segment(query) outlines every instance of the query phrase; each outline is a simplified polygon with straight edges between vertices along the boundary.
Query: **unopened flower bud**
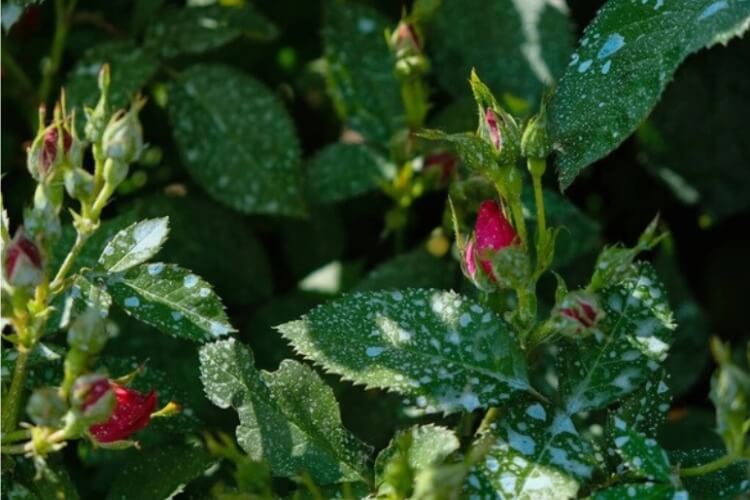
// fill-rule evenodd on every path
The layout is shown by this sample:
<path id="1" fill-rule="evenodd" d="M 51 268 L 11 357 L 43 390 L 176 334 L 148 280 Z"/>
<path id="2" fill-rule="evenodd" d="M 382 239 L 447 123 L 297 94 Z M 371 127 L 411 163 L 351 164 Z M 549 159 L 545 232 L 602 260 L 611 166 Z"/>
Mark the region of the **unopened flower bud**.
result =
<path id="1" fill-rule="evenodd" d="M 85 310 L 83 314 L 79 315 L 71 325 L 68 331 L 67 339 L 70 346 L 78 350 L 91 355 L 96 355 L 102 350 L 108 339 L 105 320 L 101 314 L 100 309 L 94 307 L 90 307 Z"/>
<path id="2" fill-rule="evenodd" d="M 531 118 L 525 128 L 521 140 L 521 149 L 524 156 L 531 159 L 544 159 L 549 155 L 550 151 L 549 139 L 547 130 L 546 111 L 543 105 L 539 113 Z"/>
<path id="3" fill-rule="evenodd" d="M 137 98 L 132 104 L 128 111 L 121 110 L 111 117 L 102 135 L 102 143 L 105 156 L 109 159 L 116 160 L 127 165 L 131 163 L 137 159 L 143 147 L 143 141 L 141 124 L 138 118 L 138 113 L 145 103 L 145 99 Z"/>
<path id="4" fill-rule="evenodd" d="M 112 391 L 116 399 L 115 407 L 109 419 L 102 423 L 92 426 L 89 430 L 93 437 L 100 443 L 109 443 L 128 439 L 131 435 L 145 428 L 149 423 L 157 403 L 157 394 L 153 391 L 145 394 L 111 382 Z"/>
<path id="5" fill-rule="evenodd" d="M 26 408 L 28 415 L 35 424 L 50 427 L 55 427 L 59 426 L 63 417 L 67 411 L 67 405 L 60 396 L 57 388 L 47 387 L 35 389 L 30 397 Z"/>
<path id="6" fill-rule="evenodd" d="M 401 20 L 389 39 L 389 44 L 397 57 L 401 57 L 405 55 L 421 54 L 421 43 L 420 38 L 413 24 Z"/>
<path id="7" fill-rule="evenodd" d="M 100 97 L 95 108 L 83 108 L 86 115 L 86 124 L 84 128 L 84 132 L 86 139 L 93 143 L 97 143 L 102 140 L 102 136 L 107 125 L 110 111 L 108 95 L 110 80 L 110 69 L 108 64 L 104 64 L 99 71 L 98 80 L 98 84 L 100 92 Z"/>
<path id="8" fill-rule="evenodd" d="M 518 125 L 513 117 L 503 110 L 488 87 L 480 80 L 477 74 L 473 71 L 470 78 L 470 82 L 479 113 L 479 125 L 477 135 L 491 145 L 497 162 L 502 165 L 515 164 L 520 154 L 520 147 L 521 135 Z"/>
<path id="9" fill-rule="evenodd" d="M 3 266 L 4 276 L 8 284 L 15 287 L 32 287 L 41 283 L 44 278 L 44 269 L 42 255 L 40 250 L 36 243 L 25 236 L 23 228 L 19 228 L 14 237 L 8 245 L 5 251 Z"/>
<path id="10" fill-rule="evenodd" d="M 475 283 L 485 280 L 495 284 L 500 278 L 494 274 L 492 263 L 492 254 L 519 243 L 517 233 L 511 224 L 505 217 L 496 201 L 492 200 L 485 200 L 480 206 L 477 217 L 473 236 L 467 244 L 462 257 L 462 267 L 466 275 Z"/>
<path id="11" fill-rule="evenodd" d="M 73 141 L 73 137 L 64 127 L 57 124 L 52 124 L 38 134 L 29 148 L 27 152 L 27 166 L 30 173 L 37 182 L 42 182 L 51 177 L 57 169 L 55 168 L 65 161 L 66 155 L 71 149 Z"/>
<path id="12" fill-rule="evenodd" d="M 576 291 L 568 294 L 560 303 L 556 305 L 551 316 L 552 320 L 555 324 L 554 330 L 564 335 L 572 335 L 576 336 L 591 330 L 595 328 L 603 314 L 595 295 L 581 291 Z"/>
<path id="13" fill-rule="evenodd" d="M 94 177 L 87 171 L 80 167 L 75 167 L 65 171 L 64 184 L 68 195 L 77 200 L 86 200 L 92 195 L 94 188 Z"/>
<path id="14" fill-rule="evenodd" d="M 116 405 L 116 398 L 111 386 L 110 382 L 107 377 L 103 375 L 94 374 L 92 375 L 86 375 L 78 378 L 73 386 L 72 397 L 72 401 L 73 405 L 87 421 L 88 425 L 95 424 L 106 421 L 110 418 Z"/>
<path id="15" fill-rule="evenodd" d="M 103 172 L 103 177 L 106 183 L 114 188 L 118 186 L 127 178 L 129 171 L 129 164 L 117 159 L 109 158 L 105 162 Z"/>

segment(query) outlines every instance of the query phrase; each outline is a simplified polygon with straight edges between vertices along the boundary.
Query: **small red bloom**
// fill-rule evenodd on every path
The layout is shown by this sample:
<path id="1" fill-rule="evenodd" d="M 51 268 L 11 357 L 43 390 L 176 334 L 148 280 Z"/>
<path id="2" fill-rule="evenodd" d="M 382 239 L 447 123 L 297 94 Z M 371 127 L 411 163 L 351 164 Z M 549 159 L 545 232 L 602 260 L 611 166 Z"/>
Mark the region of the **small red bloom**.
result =
<path id="1" fill-rule="evenodd" d="M 556 307 L 557 313 L 557 327 L 560 332 L 564 334 L 577 335 L 595 328 L 598 323 L 604 314 L 599 305 L 595 296 L 583 291 L 576 291 L 567 295 L 560 304 Z"/>
<path id="2" fill-rule="evenodd" d="M 580 302 L 577 307 L 570 307 L 561 309 L 560 313 L 579 322 L 583 327 L 590 328 L 595 324 L 597 318 L 597 314 L 593 307 L 589 304 L 584 302 Z"/>
<path id="3" fill-rule="evenodd" d="M 498 116 L 492 108 L 487 108 L 485 112 L 485 121 L 490 141 L 497 151 L 501 150 L 503 146 L 503 141 L 502 134 L 500 129 Z"/>
<path id="4" fill-rule="evenodd" d="M 42 175 L 46 175 L 50 169 L 58 160 L 58 127 L 50 127 L 45 134 L 43 140 L 43 145 L 41 155 L 41 165 Z M 68 131 L 63 129 L 63 154 L 68 153 L 72 145 L 72 137 Z"/>
<path id="5" fill-rule="evenodd" d="M 157 394 L 153 390 L 146 395 L 115 383 L 111 383 L 111 388 L 115 395 L 116 405 L 109 419 L 103 423 L 91 426 L 90 431 L 97 441 L 105 443 L 127 439 L 133 434 L 143 429 L 149 424 L 151 416 L 157 404 Z"/>
<path id="6" fill-rule="evenodd" d="M 7 247 L 4 264 L 5 277 L 10 285 L 21 287 L 38 285 L 42 280 L 44 276 L 42 258 L 41 253 L 36 243 L 26 237 L 22 229 L 19 229 L 12 240 Z"/>
<path id="7" fill-rule="evenodd" d="M 518 237 L 513 227 L 503 214 L 498 204 L 493 200 L 485 200 L 480 206 L 475 225 L 474 236 L 467 245 L 464 257 L 464 264 L 470 278 L 475 278 L 477 268 L 476 263 L 477 258 L 481 267 L 491 281 L 497 281 L 492 269 L 491 260 L 487 257 L 488 253 L 496 252 L 517 243 Z"/>

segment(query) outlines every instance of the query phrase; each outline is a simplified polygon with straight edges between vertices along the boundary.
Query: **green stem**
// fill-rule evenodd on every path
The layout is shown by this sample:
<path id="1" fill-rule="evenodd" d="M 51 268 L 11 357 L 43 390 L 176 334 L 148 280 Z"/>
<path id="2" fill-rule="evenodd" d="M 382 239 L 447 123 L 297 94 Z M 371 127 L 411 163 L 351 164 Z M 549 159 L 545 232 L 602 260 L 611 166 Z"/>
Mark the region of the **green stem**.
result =
<path id="1" fill-rule="evenodd" d="M 70 271 L 76 259 L 80 253 L 89 237 L 89 233 L 82 233 L 79 229 L 77 236 L 76 241 L 64 260 L 50 286 L 51 295 L 50 300 L 59 292 L 67 275 Z"/>
<path id="2" fill-rule="evenodd" d="M 28 439 L 31 437 L 31 431 L 28 429 L 19 429 L 2 435 L 1 442 L 7 445 L 8 444 Z"/>
<path id="3" fill-rule="evenodd" d="M 535 200 L 539 241 L 542 241 L 546 234 L 546 217 L 544 203 L 543 192 L 541 180 L 541 175 L 536 175 L 532 174 L 532 177 Z M 530 163 L 535 160 L 529 159 Z"/>
<path id="4" fill-rule="evenodd" d="M 711 462 L 698 466 L 684 468 L 680 470 L 680 477 L 690 477 L 699 476 L 711 473 L 740 461 L 748 460 L 743 457 L 727 454 Z"/>
<path id="5" fill-rule="evenodd" d="M 527 233 L 525 221 L 523 215 L 523 210 L 521 201 L 520 197 L 512 199 L 510 204 L 513 217 L 518 234 L 524 247 L 528 244 Z"/>
<path id="6" fill-rule="evenodd" d="M 11 386 L 3 401 L 2 414 L 2 429 L 4 433 L 8 434 L 16 431 L 24 389 L 30 353 L 32 348 L 19 346 L 18 353 L 12 379 Z"/>
<path id="7" fill-rule="evenodd" d="M 49 58 L 43 69 L 43 78 L 39 88 L 39 103 L 46 104 L 52 89 L 55 77 L 60 67 L 69 31 L 70 23 L 70 17 L 77 1 L 73 0 L 66 7 L 65 0 L 55 0 L 54 4 L 55 12 L 55 28 Z"/>

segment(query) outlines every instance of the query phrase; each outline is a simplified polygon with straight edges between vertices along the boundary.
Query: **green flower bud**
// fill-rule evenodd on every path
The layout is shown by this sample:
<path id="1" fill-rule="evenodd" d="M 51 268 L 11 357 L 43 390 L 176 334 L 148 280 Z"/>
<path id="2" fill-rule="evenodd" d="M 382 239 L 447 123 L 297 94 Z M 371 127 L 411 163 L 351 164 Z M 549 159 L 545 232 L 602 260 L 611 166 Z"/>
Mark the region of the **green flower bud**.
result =
<path id="1" fill-rule="evenodd" d="M 143 147 L 142 129 L 138 117 L 138 113 L 145 103 L 145 99 L 139 97 L 135 99 L 128 111 L 120 110 L 112 116 L 103 133 L 102 138 L 102 143 L 105 156 L 110 159 L 117 160 L 128 165 L 137 159 Z"/>
<path id="2" fill-rule="evenodd" d="M 105 182 L 114 188 L 118 186 L 126 179 L 129 172 L 129 164 L 113 158 L 109 158 L 105 161 L 103 175 Z"/>
<path id="3" fill-rule="evenodd" d="M 79 351 L 92 355 L 96 355 L 102 350 L 108 339 L 105 321 L 101 314 L 101 310 L 95 307 L 88 307 L 84 313 L 77 317 L 70 327 L 68 331 L 67 339 L 70 346 Z"/>
<path id="4" fill-rule="evenodd" d="M 62 419 L 68 409 L 66 404 L 60 396 L 58 389 L 51 387 L 44 387 L 35 390 L 30 397 L 26 408 L 28 415 L 35 424 L 48 427 L 60 427 Z"/>
<path id="5" fill-rule="evenodd" d="M 543 103 L 539 113 L 531 118 L 527 124 L 524 130 L 521 141 L 521 149 L 524 156 L 531 159 L 544 159 L 550 154 L 550 146 L 547 128 L 546 107 Z"/>
<path id="6" fill-rule="evenodd" d="M 73 143 L 73 137 L 70 133 L 62 124 L 57 123 L 49 126 L 41 131 L 34 140 L 27 151 L 27 167 L 32 177 L 38 182 L 45 182 L 52 177 L 57 172 L 60 165 L 66 162 L 67 153 L 71 150 Z"/>
<path id="7" fill-rule="evenodd" d="M 97 143 L 101 140 L 109 118 L 110 110 L 108 95 L 110 80 L 110 69 L 108 64 L 104 64 L 100 70 L 98 79 L 100 94 L 99 101 L 94 109 L 88 108 L 84 108 L 87 120 L 84 129 L 86 139 L 93 143 Z"/>
<path id="8" fill-rule="evenodd" d="M 64 183 L 68 195 L 77 200 L 86 200 L 92 195 L 94 188 L 94 178 L 89 172 L 82 168 L 78 167 L 75 167 L 65 172 Z"/>

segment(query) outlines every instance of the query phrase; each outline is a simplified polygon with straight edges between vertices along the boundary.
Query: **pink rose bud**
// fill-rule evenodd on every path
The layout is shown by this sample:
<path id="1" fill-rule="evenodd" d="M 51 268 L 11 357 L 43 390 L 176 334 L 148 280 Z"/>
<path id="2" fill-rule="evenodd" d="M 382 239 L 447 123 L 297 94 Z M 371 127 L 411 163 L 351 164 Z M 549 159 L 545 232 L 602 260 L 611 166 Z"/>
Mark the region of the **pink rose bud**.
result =
<path id="1" fill-rule="evenodd" d="M 103 423 L 91 426 L 89 430 L 98 442 L 104 443 L 125 440 L 135 433 L 145 428 L 149 423 L 157 403 L 157 395 L 155 391 L 144 394 L 120 385 L 110 382 L 116 401 L 115 407 L 109 419 Z"/>
<path id="2" fill-rule="evenodd" d="M 44 278 L 44 274 L 43 263 L 41 253 L 36 243 L 29 239 L 25 236 L 22 228 L 19 228 L 11 242 L 9 243 L 4 256 L 4 264 L 3 268 L 7 282 L 12 286 L 17 287 L 28 287 L 35 286 L 41 283 Z"/>
<path id="3" fill-rule="evenodd" d="M 67 155 L 71 150 L 73 143 L 73 136 L 65 129 L 53 124 L 46 128 L 34 141 L 28 151 L 28 168 L 33 178 L 38 181 L 44 180 L 50 176 L 58 165 L 62 163 Z M 62 140 L 60 140 L 60 130 L 62 130 Z"/>
<path id="4" fill-rule="evenodd" d="M 413 25 L 407 22 L 401 21 L 392 36 L 392 44 L 397 54 L 406 52 L 417 53 L 421 51 L 421 44 L 420 39 Z"/>
<path id="5" fill-rule="evenodd" d="M 518 237 L 513 227 L 505 217 L 496 201 L 492 200 L 485 200 L 480 206 L 475 225 L 474 236 L 466 246 L 464 258 L 464 266 L 471 279 L 475 278 L 477 270 L 476 259 L 478 259 L 481 267 L 486 275 L 492 282 L 496 282 L 497 278 L 493 272 L 491 261 L 491 254 L 518 243 Z"/>
<path id="6" fill-rule="evenodd" d="M 503 148 L 503 141 L 502 134 L 500 129 L 498 116 L 492 108 L 487 108 L 485 112 L 485 124 L 487 133 L 491 143 L 498 152 Z"/>
<path id="7" fill-rule="evenodd" d="M 88 424 L 93 424 L 105 421 L 111 416 L 115 403 L 114 395 L 111 389 L 109 380 L 106 376 L 98 374 L 91 374 L 79 377 L 74 383 L 71 398 L 73 406 L 78 409 Z"/>
<path id="8" fill-rule="evenodd" d="M 578 334 L 596 327 L 603 314 L 598 304 L 595 296 L 581 291 L 569 293 L 557 307 L 557 316 L 558 330 L 563 333 L 572 334 Z"/>
<path id="9" fill-rule="evenodd" d="M 429 154 L 424 158 L 424 167 L 426 171 L 432 169 L 439 170 L 440 174 L 439 178 L 441 183 L 447 183 L 454 175 L 459 160 L 452 153 L 443 151 Z"/>

